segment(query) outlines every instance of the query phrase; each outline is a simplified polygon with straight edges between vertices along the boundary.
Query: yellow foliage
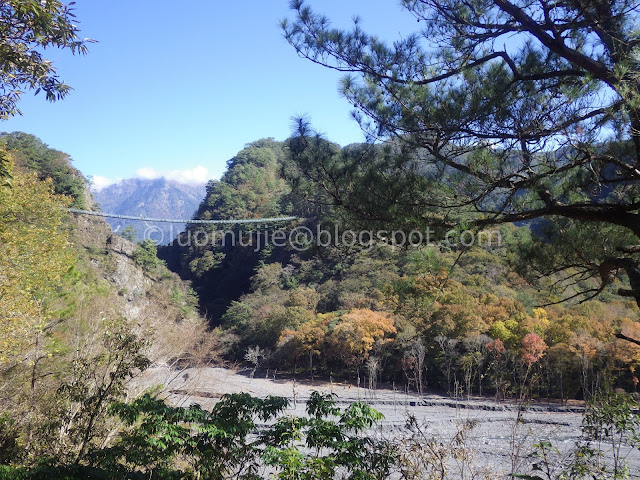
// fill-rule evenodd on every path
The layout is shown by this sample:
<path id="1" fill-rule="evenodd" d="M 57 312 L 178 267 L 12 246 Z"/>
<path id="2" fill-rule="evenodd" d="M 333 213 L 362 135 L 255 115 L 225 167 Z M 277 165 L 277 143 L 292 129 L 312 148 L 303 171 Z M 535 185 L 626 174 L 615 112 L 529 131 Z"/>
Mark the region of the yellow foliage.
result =
<path id="1" fill-rule="evenodd" d="M 520 326 L 522 331 L 526 333 L 535 333 L 541 336 L 545 335 L 550 326 L 550 322 L 548 314 L 546 310 L 542 308 L 533 308 L 533 316 L 529 317 L 529 316 L 522 321 Z"/>
<path id="2" fill-rule="evenodd" d="M 278 343 L 281 345 L 293 341 L 296 343 L 295 348 L 300 353 L 306 353 L 311 352 L 317 355 L 321 353 L 321 348 L 328 330 L 328 319 L 327 315 L 319 314 L 314 319 L 304 323 L 295 330 L 284 330 L 281 335 Z"/>
<path id="3" fill-rule="evenodd" d="M 66 197 L 54 196 L 51 181 L 41 182 L 34 175 L 14 173 L 13 188 L 0 188 L 0 364 L 6 362 L 9 357 L 23 350 L 35 333 L 46 324 L 46 302 L 60 285 L 63 275 L 72 267 L 72 256 L 68 248 L 67 233 L 61 226 L 65 213 L 62 207 L 68 206 L 69 201 Z"/>
<path id="4" fill-rule="evenodd" d="M 357 357 L 366 358 L 376 342 L 383 339 L 388 334 L 392 334 L 396 333 L 396 329 L 394 325 L 394 320 L 382 313 L 373 311 L 368 309 L 355 309 L 342 316 L 341 320 L 335 327 L 332 333 L 332 337 L 336 340 L 352 355 Z"/>
<path id="5" fill-rule="evenodd" d="M 543 308 L 534 308 L 533 311 L 533 315 L 534 317 L 542 322 L 548 322 L 548 316 L 547 311 Z"/>

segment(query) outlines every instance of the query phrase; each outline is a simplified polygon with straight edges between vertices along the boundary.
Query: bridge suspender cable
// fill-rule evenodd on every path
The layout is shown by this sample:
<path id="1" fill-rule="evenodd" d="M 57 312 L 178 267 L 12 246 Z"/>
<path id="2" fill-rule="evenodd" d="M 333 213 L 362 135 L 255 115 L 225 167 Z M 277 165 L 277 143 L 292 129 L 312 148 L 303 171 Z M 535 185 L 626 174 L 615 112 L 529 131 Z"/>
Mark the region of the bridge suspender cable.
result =
<path id="1" fill-rule="evenodd" d="M 296 220 L 299 218 L 293 216 L 283 217 L 264 218 L 254 219 L 240 219 L 218 220 L 179 219 L 170 219 L 143 217 L 130 216 L 83 210 L 72 208 L 67 208 L 69 212 L 78 214 L 132 220 L 151 222 L 177 223 L 184 224 L 239 224 L 262 223 L 268 223 L 288 221 Z"/>

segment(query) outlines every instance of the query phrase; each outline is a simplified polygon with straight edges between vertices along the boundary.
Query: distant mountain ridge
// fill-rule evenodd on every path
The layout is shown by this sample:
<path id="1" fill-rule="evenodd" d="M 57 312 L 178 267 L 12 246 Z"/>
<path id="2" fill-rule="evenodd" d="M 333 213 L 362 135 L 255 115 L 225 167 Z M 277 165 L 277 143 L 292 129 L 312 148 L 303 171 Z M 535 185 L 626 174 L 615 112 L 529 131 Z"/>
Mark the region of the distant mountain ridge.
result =
<path id="1" fill-rule="evenodd" d="M 106 213 L 157 218 L 184 219 L 191 219 L 206 193 L 205 184 L 184 184 L 162 177 L 157 179 L 144 179 L 138 178 L 126 179 L 92 193 L 101 210 Z M 161 244 L 167 244 L 179 233 L 184 230 L 185 224 L 143 222 L 126 220 L 110 217 L 108 221 L 115 233 L 120 233 L 129 226 L 134 226 L 138 241 L 149 238 Z"/>

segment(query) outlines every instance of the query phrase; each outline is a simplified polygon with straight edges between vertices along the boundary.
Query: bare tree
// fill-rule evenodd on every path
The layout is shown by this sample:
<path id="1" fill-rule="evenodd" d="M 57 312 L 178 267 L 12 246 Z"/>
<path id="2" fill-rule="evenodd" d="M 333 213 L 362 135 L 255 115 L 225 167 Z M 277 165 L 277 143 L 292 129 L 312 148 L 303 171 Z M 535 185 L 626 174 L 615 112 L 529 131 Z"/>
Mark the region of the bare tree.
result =
<path id="1" fill-rule="evenodd" d="M 413 368 L 414 370 L 414 377 L 416 382 L 416 386 L 420 395 L 422 396 L 424 391 L 424 379 L 425 367 L 426 349 L 422 341 L 418 339 L 412 345 L 410 351 L 411 356 L 414 358 Z"/>
<path id="2" fill-rule="evenodd" d="M 447 389 L 450 394 L 451 391 L 451 379 L 453 366 L 453 362 L 456 354 L 455 350 L 459 340 L 453 339 L 449 339 L 448 337 L 440 335 L 435 338 L 439 345 L 443 355 L 443 359 L 444 367 L 446 373 L 447 379 Z"/>
<path id="3" fill-rule="evenodd" d="M 375 356 L 370 356 L 367 360 L 366 364 L 368 372 L 368 382 L 370 391 L 375 391 L 377 386 L 377 378 L 380 371 L 381 367 L 380 359 Z"/>
<path id="4" fill-rule="evenodd" d="M 268 355 L 267 351 L 262 349 L 258 346 L 253 347 L 249 347 L 245 355 L 244 360 L 254 365 L 254 367 L 250 374 L 250 378 L 254 378 L 255 372 L 259 367 L 262 361 L 266 359 Z"/>

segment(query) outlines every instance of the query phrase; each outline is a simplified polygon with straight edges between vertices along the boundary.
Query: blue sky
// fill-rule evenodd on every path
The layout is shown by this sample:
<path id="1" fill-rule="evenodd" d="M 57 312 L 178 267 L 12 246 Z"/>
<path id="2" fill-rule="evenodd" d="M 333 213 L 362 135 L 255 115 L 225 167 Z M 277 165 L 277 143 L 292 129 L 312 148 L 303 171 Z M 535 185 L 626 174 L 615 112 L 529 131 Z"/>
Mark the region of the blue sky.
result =
<path id="1" fill-rule="evenodd" d="M 338 93 L 339 73 L 316 65 L 299 57 L 283 38 L 278 23 L 281 18 L 294 16 L 286 0 L 251 0 L 240 2 L 201 0 L 169 1 L 165 0 L 105 1 L 77 0 L 76 10 L 83 36 L 98 40 L 86 57 L 74 57 L 58 50 L 47 50 L 46 57 L 54 61 L 61 77 L 75 89 L 65 100 L 50 104 L 42 97 L 26 91 L 20 104 L 23 115 L 3 122 L 2 130 L 32 132 L 52 147 L 71 154 L 77 169 L 103 182 L 136 176 L 149 177 L 168 174 L 184 180 L 216 178 L 223 172 L 227 161 L 247 143 L 267 136 L 283 141 L 291 132 L 291 116 L 307 114 L 314 126 L 342 146 L 363 139 L 359 126 L 349 117 L 350 106 Z M 348 26 L 353 15 L 360 15 L 365 28 L 386 39 L 393 40 L 417 27 L 416 21 L 393 0 L 311 0 L 310 5 L 331 18 L 336 26 Z"/>

